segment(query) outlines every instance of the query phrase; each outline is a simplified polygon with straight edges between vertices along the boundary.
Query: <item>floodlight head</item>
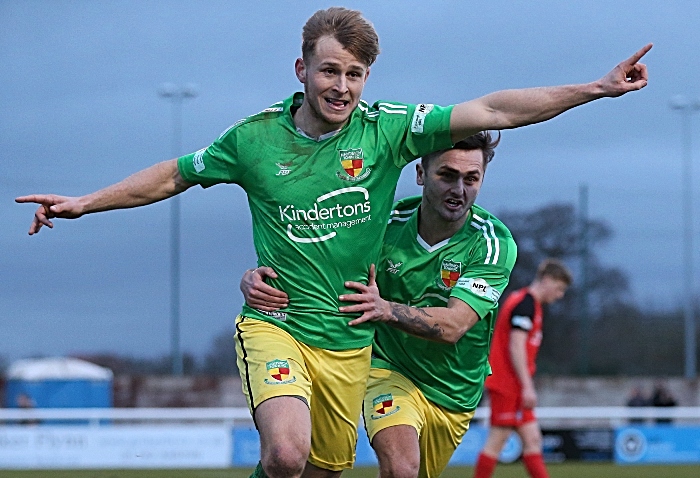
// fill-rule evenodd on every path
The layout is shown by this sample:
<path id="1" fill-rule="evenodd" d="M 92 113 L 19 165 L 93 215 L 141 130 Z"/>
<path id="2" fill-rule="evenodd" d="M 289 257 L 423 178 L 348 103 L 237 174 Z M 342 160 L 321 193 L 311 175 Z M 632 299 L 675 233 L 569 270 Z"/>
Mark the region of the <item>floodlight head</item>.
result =
<path id="1" fill-rule="evenodd" d="M 177 95 L 178 89 L 176 85 L 172 83 L 163 83 L 158 90 L 158 94 L 162 97 L 167 98 L 171 98 Z"/>
<path id="2" fill-rule="evenodd" d="M 691 103 L 684 95 L 673 95 L 669 101 L 669 105 L 671 109 L 679 110 L 683 110 L 689 107 Z"/>
<path id="3" fill-rule="evenodd" d="M 184 85 L 182 89 L 180 91 L 181 96 L 184 98 L 193 98 L 197 96 L 198 96 L 198 90 L 197 85 L 192 83 L 189 83 Z"/>

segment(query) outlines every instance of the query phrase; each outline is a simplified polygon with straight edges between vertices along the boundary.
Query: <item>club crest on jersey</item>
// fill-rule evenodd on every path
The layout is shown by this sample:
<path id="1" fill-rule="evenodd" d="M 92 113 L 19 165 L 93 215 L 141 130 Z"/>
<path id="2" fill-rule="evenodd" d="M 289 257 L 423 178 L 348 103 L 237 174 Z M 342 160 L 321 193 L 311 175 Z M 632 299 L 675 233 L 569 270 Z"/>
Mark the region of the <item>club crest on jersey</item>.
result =
<path id="1" fill-rule="evenodd" d="M 441 266 L 440 277 L 438 284 L 442 289 L 449 290 L 455 286 L 460 277 L 462 264 L 458 262 L 447 259 L 444 259 Z"/>
<path id="2" fill-rule="evenodd" d="M 272 385 L 278 385 L 296 382 L 296 377 L 289 378 L 290 372 L 289 362 L 286 360 L 276 359 L 266 363 L 266 369 L 272 380 L 265 378 L 264 383 Z"/>
<path id="3" fill-rule="evenodd" d="M 391 393 L 380 395 L 373 399 L 372 405 L 375 413 L 370 415 L 371 419 L 376 420 L 393 414 L 399 411 L 400 409 L 399 405 L 394 405 L 393 397 Z"/>
<path id="4" fill-rule="evenodd" d="M 359 181 L 366 178 L 371 173 L 371 168 L 364 169 L 364 158 L 362 148 L 353 148 L 355 149 L 339 150 L 339 158 L 343 171 L 335 171 L 338 178 L 348 181 Z"/>

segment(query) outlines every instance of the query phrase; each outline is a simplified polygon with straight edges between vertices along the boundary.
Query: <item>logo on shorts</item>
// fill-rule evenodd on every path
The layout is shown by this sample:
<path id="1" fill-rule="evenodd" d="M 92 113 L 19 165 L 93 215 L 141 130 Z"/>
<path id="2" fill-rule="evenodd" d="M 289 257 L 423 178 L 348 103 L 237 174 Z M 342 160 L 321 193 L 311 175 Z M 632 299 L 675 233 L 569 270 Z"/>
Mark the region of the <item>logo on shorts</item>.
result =
<path id="1" fill-rule="evenodd" d="M 440 276 L 440 280 L 437 284 L 442 288 L 448 290 L 453 288 L 459 279 L 461 274 L 461 262 L 457 262 L 447 259 L 442 261 Z"/>
<path id="2" fill-rule="evenodd" d="M 372 400 L 373 407 L 376 414 L 371 414 L 370 418 L 374 420 L 386 417 L 395 413 L 401 409 L 398 405 L 394 405 L 393 397 L 391 393 L 387 394 L 382 394 Z"/>
<path id="3" fill-rule="evenodd" d="M 263 381 L 267 384 L 276 385 L 296 382 L 296 377 L 289 378 L 290 372 L 289 361 L 277 359 L 266 363 L 266 369 L 273 381 L 267 378 Z"/>
<path id="4" fill-rule="evenodd" d="M 355 149 L 339 150 L 339 159 L 344 172 L 336 171 L 336 174 L 338 178 L 348 181 L 359 181 L 366 178 L 371 173 L 371 168 L 367 168 L 363 173 L 364 165 L 363 148 L 353 148 Z"/>

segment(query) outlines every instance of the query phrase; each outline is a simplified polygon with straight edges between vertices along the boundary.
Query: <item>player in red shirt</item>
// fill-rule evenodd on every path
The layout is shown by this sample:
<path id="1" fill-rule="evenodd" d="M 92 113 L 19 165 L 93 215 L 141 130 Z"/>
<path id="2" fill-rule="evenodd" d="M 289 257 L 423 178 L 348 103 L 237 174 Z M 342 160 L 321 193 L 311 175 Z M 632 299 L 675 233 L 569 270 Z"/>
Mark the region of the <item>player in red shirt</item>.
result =
<path id="1" fill-rule="evenodd" d="M 562 262 L 548 258 L 539 265 L 534 281 L 527 287 L 512 293 L 502 306 L 497 319 L 489 359 L 493 373 L 484 383 L 489 393 L 491 405 L 490 431 L 485 445 L 477 460 L 474 478 L 487 478 L 491 477 L 501 450 L 512 432 L 517 432 L 523 443 L 523 462 L 530 476 L 534 478 L 548 478 L 542 455 L 542 435 L 534 413 L 537 398 L 532 377 L 535 371 L 535 360 L 542 338 L 542 305 L 551 303 L 561 298 L 572 281 L 572 275 Z"/>

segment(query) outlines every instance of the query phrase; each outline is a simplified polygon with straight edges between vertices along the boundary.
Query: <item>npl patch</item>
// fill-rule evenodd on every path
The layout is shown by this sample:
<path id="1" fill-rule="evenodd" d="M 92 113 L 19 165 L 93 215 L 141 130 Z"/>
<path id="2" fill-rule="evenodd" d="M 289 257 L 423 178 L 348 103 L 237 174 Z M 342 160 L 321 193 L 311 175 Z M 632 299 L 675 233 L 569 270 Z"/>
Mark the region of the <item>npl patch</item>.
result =
<path id="1" fill-rule="evenodd" d="M 497 302 L 501 295 L 498 290 L 488 284 L 487 280 L 480 278 L 461 278 L 456 282 L 456 287 L 463 289 L 468 290 L 475 295 L 488 299 L 494 302 Z"/>
<path id="2" fill-rule="evenodd" d="M 416 106 L 411 123 L 411 132 L 420 134 L 424 132 L 424 126 L 426 117 L 434 108 L 434 104 L 420 104 Z"/>

